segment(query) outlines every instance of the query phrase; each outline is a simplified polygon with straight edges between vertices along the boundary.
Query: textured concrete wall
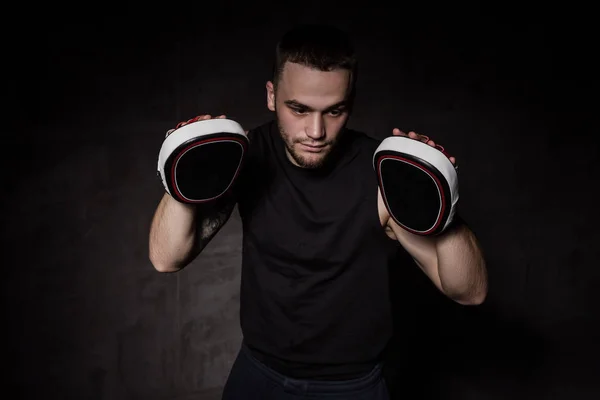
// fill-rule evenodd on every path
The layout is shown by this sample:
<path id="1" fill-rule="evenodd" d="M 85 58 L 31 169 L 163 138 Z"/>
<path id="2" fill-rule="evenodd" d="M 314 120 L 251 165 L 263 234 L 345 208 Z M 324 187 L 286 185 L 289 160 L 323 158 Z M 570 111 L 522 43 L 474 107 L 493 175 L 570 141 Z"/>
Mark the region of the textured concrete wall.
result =
<path id="1" fill-rule="evenodd" d="M 219 9 L 209 10 L 214 19 L 196 19 L 186 10 L 152 13 L 151 18 L 117 17 L 52 24 L 31 43 L 13 43 L 8 83 L 11 102 L 3 167 L 6 180 L 2 197 L 3 289 L 6 321 L 4 345 L 11 384 L 26 398 L 95 399 L 217 399 L 242 337 L 238 325 L 241 231 L 237 213 L 198 259 L 180 274 L 159 274 L 149 264 L 147 244 L 150 219 L 163 192 L 154 170 L 164 132 L 179 121 L 201 113 L 227 114 L 250 128 L 271 116 L 265 105 L 264 83 L 269 76 L 271 50 L 276 36 L 294 21 L 329 19 L 353 31 L 362 58 L 358 105 L 351 124 L 379 138 L 389 135 L 393 127 L 422 131 L 443 145 L 461 162 L 461 209 L 485 247 L 491 278 L 490 295 L 485 306 L 468 311 L 441 298 L 416 269 L 395 271 L 394 282 L 398 329 L 390 372 L 398 394 L 414 386 L 424 398 L 533 398 L 588 399 L 597 388 L 593 376 L 598 367 L 598 267 L 597 198 L 589 194 L 597 175 L 598 143 L 583 119 L 589 107 L 576 95 L 589 81 L 590 64 L 582 63 L 575 68 L 564 58 L 577 54 L 540 24 L 493 24 L 482 16 L 473 20 L 434 18 L 430 13 L 389 15 L 389 10 L 354 10 L 337 15 L 335 7 L 312 16 L 309 6 L 300 14 L 273 8 L 253 8 L 219 25 Z"/>

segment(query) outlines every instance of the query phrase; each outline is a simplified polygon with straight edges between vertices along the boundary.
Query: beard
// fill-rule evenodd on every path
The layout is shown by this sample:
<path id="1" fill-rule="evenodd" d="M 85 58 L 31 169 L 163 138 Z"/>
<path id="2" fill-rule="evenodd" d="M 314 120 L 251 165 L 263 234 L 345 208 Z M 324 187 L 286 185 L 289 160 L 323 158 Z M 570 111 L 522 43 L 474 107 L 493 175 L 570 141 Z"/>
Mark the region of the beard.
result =
<path id="1" fill-rule="evenodd" d="M 289 134 L 285 130 L 281 124 L 278 116 L 277 119 L 277 126 L 288 154 L 296 164 L 302 168 L 311 169 L 318 169 L 324 167 L 327 161 L 331 158 L 330 156 L 337 143 L 337 140 L 330 140 L 319 144 L 325 146 L 320 153 L 311 153 L 308 155 L 304 155 L 297 149 L 297 145 L 302 144 L 311 144 L 314 142 L 309 139 L 291 139 Z"/>

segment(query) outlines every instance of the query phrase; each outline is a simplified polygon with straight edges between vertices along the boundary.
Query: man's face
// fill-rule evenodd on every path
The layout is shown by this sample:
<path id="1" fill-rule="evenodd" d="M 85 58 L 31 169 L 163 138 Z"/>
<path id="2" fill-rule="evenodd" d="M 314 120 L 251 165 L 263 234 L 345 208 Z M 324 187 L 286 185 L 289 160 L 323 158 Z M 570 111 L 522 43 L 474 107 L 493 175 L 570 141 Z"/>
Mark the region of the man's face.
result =
<path id="1" fill-rule="evenodd" d="M 338 137 L 348 118 L 347 92 L 349 89 L 350 71 L 341 69 L 327 72 L 316 70 L 296 63 L 286 63 L 275 94 L 272 82 L 267 82 L 267 104 L 269 109 L 276 112 L 279 129 L 285 143 L 288 157 L 293 164 L 304 168 L 319 168 L 337 143 Z"/>

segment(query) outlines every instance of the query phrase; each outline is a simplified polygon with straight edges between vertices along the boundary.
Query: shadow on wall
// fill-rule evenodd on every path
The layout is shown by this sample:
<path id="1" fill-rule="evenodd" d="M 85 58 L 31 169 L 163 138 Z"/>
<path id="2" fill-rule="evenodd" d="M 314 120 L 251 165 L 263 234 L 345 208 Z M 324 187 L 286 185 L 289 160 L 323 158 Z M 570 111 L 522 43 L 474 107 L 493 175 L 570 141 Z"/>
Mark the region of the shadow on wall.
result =
<path id="1" fill-rule="evenodd" d="M 395 334 L 387 354 L 386 376 L 393 398 L 404 398 L 411 392 L 410 399 L 464 399 L 519 398 L 518 393 L 526 394 L 528 389 L 525 385 L 531 380 L 544 361 L 543 341 L 526 322 L 518 317 L 510 320 L 495 314 L 490 303 L 494 300 L 489 296 L 483 305 L 476 307 L 465 307 L 450 301 L 438 291 L 404 251 L 399 251 L 400 264 L 407 267 L 391 269 L 391 293 L 394 316 Z"/>

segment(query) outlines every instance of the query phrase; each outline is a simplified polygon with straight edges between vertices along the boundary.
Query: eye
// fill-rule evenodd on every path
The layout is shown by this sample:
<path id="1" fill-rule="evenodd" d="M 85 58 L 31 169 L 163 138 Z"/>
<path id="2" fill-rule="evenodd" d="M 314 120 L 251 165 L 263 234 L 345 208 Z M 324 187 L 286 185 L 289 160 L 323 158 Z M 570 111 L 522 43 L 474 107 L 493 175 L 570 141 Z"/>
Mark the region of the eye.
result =
<path id="1" fill-rule="evenodd" d="M 298 115 L 302 115 L 306 114 L 307 110 L 300 108 L 291 108 L 291 109 L 293 113 Z"/>
<path id="2" fill-rule="evenodd" d="M 338 117 L 344 114 L 344 110 L 342 109 L 336 109 L 338 110 L 333 110 L 329 112 L 330 115 L 334 117 Z"/>

